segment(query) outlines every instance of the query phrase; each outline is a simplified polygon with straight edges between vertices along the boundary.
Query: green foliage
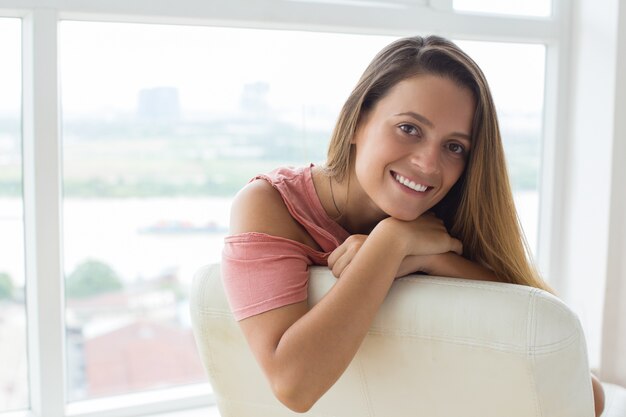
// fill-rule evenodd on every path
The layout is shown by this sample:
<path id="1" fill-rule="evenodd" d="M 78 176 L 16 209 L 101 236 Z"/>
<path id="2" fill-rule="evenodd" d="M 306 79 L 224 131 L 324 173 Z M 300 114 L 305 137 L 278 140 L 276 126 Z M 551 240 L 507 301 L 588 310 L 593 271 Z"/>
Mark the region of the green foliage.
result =
<path id="1" fill-rule="evenodd" d="M 11 299 L 13 298 L 14 285 L 10 276 L 6 273 L 0 273 L 0 300 Z"/>
<path id="2" fill-rule="evenodd" d="M 119 290 L 123 287 L 121 280 L 115 271 L 106 264 L 96 260 L 87 260 L 82 263 L 67 277 L 66 284 L 66 293 L 68 298 L 79 298 L 86 297 L 108 292 Z"/>

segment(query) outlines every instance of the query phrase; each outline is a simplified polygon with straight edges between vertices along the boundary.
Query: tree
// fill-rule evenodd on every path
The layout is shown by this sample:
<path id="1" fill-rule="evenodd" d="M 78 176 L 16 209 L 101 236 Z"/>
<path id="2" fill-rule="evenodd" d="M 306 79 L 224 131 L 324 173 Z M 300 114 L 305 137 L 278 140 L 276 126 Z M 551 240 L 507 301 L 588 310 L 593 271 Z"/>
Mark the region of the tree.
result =
<path id="1" fill-rule="evenodd" d="M 89 259 L 78 265 L 72 273 L 67 277 L 66 284 L 66 293 L 69 298 L 81 298 L 118 290 L 123 287 L 121 280 L 117 274 L 111 267 L 104 263 L 96 260 Z"/>
<path id="2" fill-rule="evenodd" d="M 12 299 L 13 297 L 14 285 L 12 280 L 9 274 L 2 272 L 0 275 L 0 300 L 8 299 Z"/>

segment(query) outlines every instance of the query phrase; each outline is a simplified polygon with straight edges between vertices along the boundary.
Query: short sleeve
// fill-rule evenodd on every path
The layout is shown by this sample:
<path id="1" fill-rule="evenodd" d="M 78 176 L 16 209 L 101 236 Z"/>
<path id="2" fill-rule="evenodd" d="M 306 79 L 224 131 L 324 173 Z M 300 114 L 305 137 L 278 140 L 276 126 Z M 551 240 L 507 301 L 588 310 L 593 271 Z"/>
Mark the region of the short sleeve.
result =
<path id="1" fill-rule="evenodd" d="M 230 306 L 236 321 L 274 309 L 306 300 L 310 265 L 314 263 L 311 255 L 324 255 L 303 244 L 287 239 L 259 233 L 246 233 L 225 238 L 221 269 L 223 283 Z"/>

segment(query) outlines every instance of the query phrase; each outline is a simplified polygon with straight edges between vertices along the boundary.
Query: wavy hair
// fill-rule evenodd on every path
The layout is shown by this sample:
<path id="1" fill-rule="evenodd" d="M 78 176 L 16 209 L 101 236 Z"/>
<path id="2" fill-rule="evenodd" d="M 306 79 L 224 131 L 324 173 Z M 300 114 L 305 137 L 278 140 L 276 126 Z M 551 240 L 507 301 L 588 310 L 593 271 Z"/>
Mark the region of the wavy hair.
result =
<path id="1" fill-rule="evenodd" d="M 420 37 L 416 36 L 397 40 L 380 51 L 366 69 L 341 110 L 329 146 L 326 165 L 326 173 L 341 182 L 348 174 L 352 152 L 351 141 L 363 116 L 398 82 L 419 74 L 430 74 L 444 77 L 472 91 L 476 104 L 471 134 L 472 146 L 464 172 L 446 196 L 432 210 L 443 219 L 451 234 L 462 241 L 465 257 L 492 269 L 498 278 L 505 282 L 531 286 L 552 292 L 551 288 L 541 278 L 531 260 L 528 245 L 524 237 L 514 204 L 496 112 L 489 86 L 481 70 L 475 62 L 451 41 L 437 36 Z"/>

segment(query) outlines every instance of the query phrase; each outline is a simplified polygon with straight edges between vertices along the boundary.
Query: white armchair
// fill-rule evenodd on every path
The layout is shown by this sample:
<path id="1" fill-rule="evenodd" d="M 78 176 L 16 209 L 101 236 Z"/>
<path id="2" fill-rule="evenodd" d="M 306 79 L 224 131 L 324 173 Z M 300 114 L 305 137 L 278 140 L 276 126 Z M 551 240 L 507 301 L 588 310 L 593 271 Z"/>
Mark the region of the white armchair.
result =
<path id="1" fill-rule="evenodd" d="M 504 417 L 590 417 L 594 415 L 592 392 L 584 335 L 577 317 L 559 300 L 546 292 L 523 286 L 436 277 L 411 276 L 396 280 L 353 361 L 339 380 L 305 415 L 347 417 L 359 416 L 378 417 L 426 416 L 431 417 Z M 276 417 L 297 415 L 275 399 L 240 330 L 230 311 L 222 286 L 218 265 L 201 268 L 195 276 L 191 293 L 191 316 L 198 348 L 216 396 L 221 417 Z M 337 281 L 327 268 L 315 267 L 310 270 L 309 303 L 316 304 Z M 607 384 L 606 417 L 626 416 L 626 395 L 623 389 Z"/>

